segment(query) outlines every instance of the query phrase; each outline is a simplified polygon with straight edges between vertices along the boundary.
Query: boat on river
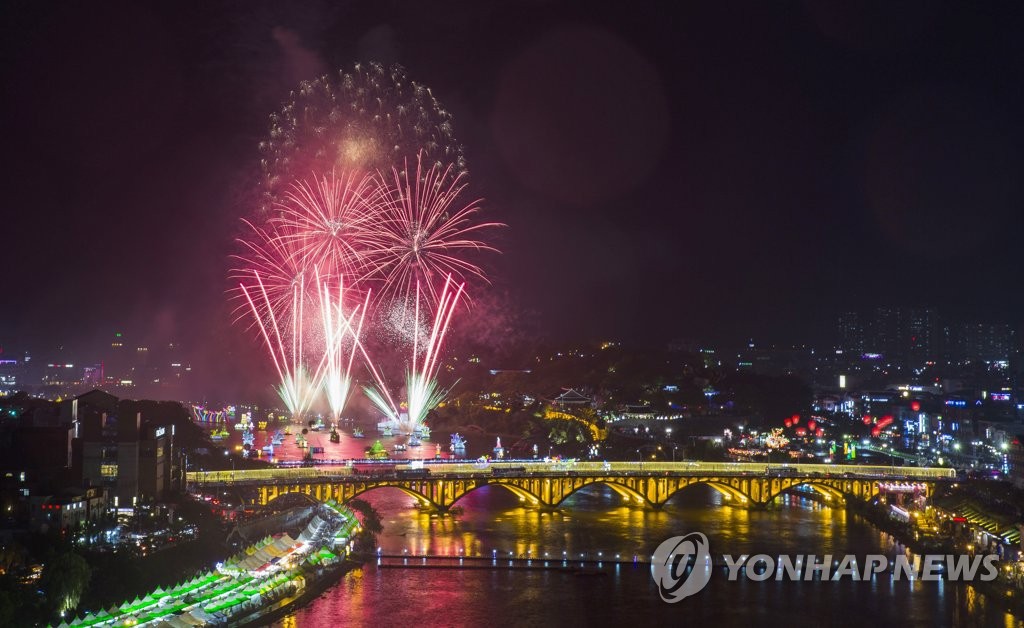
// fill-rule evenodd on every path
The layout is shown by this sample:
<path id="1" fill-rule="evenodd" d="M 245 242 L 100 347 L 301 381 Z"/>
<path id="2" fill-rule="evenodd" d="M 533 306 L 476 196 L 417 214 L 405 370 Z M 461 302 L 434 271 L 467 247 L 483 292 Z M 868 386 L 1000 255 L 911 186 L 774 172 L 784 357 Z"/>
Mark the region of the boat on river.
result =
<path id="1" fill-rule="evenodd" d="M 466 449 L 467 441 L 458 433 L 453 433 L 450 438 L 450 448 L 452 452 L 457 452 L 464 453 Z"/>
<path id="2" fill-rule="evenodd" d="M 380 440 L 376 440 L 372 446 L 366 448 L 365 454 L 368 459 L 375 460 L 384 460 L 389 457 L 387 451 Z"/>

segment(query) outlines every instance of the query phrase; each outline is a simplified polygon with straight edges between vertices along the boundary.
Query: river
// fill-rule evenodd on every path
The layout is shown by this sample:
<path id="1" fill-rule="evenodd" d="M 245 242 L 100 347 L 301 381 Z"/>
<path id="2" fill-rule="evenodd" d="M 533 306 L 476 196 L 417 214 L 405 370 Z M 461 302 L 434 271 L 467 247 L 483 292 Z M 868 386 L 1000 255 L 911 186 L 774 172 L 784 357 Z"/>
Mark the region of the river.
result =
<path id="1" fill-rule="evenodd" d="M 365 449 L 379 439 L 392 458 L 397 460 L 432 459 L 439 455 L 444 458 L 475 458 L 484 454 L 492 456 L 496 441 L 494 436 L 488 436 L 475 432 L 463 434 L 467 442 L 467 449 L 454 456 L 450 451 L 450 432 L 435 432 L 432 438 L 415 447 L 409 447 L 403 451 L 395 451 L 395 445 L 408 445 L 410 440 L 406 435 L 382 436 L 375 425 L 365 421 L 355 423 L 345 421 L 339 429 L 339 443 L 331 443 L 329 428 L 318 431 L 308 430 L 303 436 L 311 447 L 322 448 L 314 457 L 319 461 L 360 459 L 365 457 Z M 296 444 L 304 426 L 292 424 L 287 426 L 294 434 L 284 436 L 281 445 L 273 448 L 272 454 L 262 450 L 270 444 L 276 431 L 285 429 L 286 424 L 274 424 L 269 429 L 254 432 L 254 450 L 259 450 L 261 459 L 272 462 L 301 460 L 306 452 Z M 238 451 L 242 449 L 242 432 L 229 428 L 229 437 L 219 444 Z M 366 435 L 362 438 L 352 437 L 355 426 L 361 428 Z"/>
<path id="2" fill-rule="evenodd" d="M 608 577 L 583 577 L 552 571 L 383 569 L 370 564 L 350 572 L 314 601 L 274 624 L 283 627 L 436 625 L 441 626 L 606 626 L 610 625 L 807 626 L 1024 626 L 1022 620 L 1005 612 L 970 586 L 948 582 L 896 581 L 886 574 L 869 581 L 810 582 L 726 580 L 724 571 L 716 571 L 705 590 L 674 605 L 662 602 L 647 566 L 605 566 Z M 517 499 L 499 487 L 485 487 L 459 500 L 464 512 L 452 517 L 431 516 L 413 509 L 411 498 L 394 489 L 383 489 L 365 495 L 383 516 L 385 529 L 378 542 L 386 554 L 407 552 L 484 555 L 577 556 L 650 554 L 665 538 L 693 531 L 706 533 L 713 554 L 894 554 L 898 550 L 884 533 L 841 509 L 832 509 L 798 496 L 785 497 L 768 510 L 751 510 L 726 504 L 714 491 L 702 486 L 679 494 L 662 510 L 627 509 L 612 491 L 600 486 L 574 494 L 556 513 L 520 507 Z"/>

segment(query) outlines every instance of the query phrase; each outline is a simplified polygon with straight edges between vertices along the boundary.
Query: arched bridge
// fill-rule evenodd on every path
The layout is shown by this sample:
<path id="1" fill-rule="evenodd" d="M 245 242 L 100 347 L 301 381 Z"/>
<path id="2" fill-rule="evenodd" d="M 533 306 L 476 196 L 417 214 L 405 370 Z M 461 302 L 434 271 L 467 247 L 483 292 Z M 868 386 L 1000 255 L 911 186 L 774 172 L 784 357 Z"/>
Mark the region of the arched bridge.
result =
<path id="1" fill-rule="evenodd" d="M 186 479 L 191 489 L 198 492 L 230 487 L 249 489 L 258 505 L 265 505 L 283 495 L 297 493 L 318 501 L 333 499 L 343 503 L 370 490 L 387 487 L 400 489 L 417 499 L 421 506 L 444 512 L 469 492 L 484 486 L 500 486 L 518 496 L 523 503 L 553 509 L 578 490 L 597 484 L 606 485 L 634 505 L 660 507 L 679 491 L 696 484 L 706 484 L 735 503 L 753 506 L 768 504 L 783 493 L 805 486 L 821 494 L 827 502 L 840 503 L 849 498 L 868 500 L 883 492 L 909 493 L 930 491 L 937 482 L 954 480 L 955 473 L 952 469 L 841 465 L 726 463 L 682 462 L 677 463 L 505 462 L 484 464 L 439 462 L 421 463 L 357 463 L 351 466 L 305 467 L 231 471 L 189 472 Z"/>

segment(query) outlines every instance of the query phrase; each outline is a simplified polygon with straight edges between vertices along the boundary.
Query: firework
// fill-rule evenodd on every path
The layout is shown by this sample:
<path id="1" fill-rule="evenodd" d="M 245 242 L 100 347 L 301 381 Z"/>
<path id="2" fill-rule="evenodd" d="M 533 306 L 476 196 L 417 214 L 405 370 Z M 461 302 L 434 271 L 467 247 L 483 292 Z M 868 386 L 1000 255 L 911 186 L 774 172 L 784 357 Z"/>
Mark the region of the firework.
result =
<path id="1" fill-rule="evenodd" d="M 236 320 L 249 314 L 252 306 L 257 307 L 254 318 L 268 322 L 271 315 L 283 324 L 291 323 L 294 311 L 292 307 L 297 291 L 304 295 L 310 292 L 310 274 L 304 264 L 305 258 L 299 254 L 294 245 L 294 241 L 283 237 L 273 226 L 261 228 L 243 218 L 243 222 L 251 231 L 250 239 L 237 239 L 244 252 L 233 257 L 237 265 L 229 271 L 229 278 L 239 282 L 232 296 L 240 302 L 235 310 Z M 246 288 L 251 292 L 258 290 L 263 298 L 255 301 L 249 298 Z"/>
<path id="2" fill-rule="evenodd" d="M 325 348 L 324 357 L 323 384 L 333 419 L 339 419 L 348 400 L 351 388 L 353 363 L 362 332 L 363 324 L 369 301 L 369 293 L 363 304 L 356 307 L 346 316 L 344 302 L 344 282 L 339 280 L 335 298 L 327 281 L 318 281 L 320 298 L 321 318 Z M 346 336 L 351 336 L 351 342 L 346 343 Z"/>
<path id="3" fill-rule="evenodd" d="M 318 268 L 322 276 L 329 277 L 343 276 L 356 281 L 368 273 L 369 252 L 379 248 L 379 235 L 375 228 L 377 212 L 372 203 L 373 177 L 342 173 L 339 177 L 333 170 L 329 174 L 296 183 L 286 193 L 282 202 L 275 207 L 275 215 L 269 221 L 274 231 L 273 237 L 278 240 L 272 252 L 275 256 L 283 254 L 293 256 L 287 266 L 297 268 Z"/>
<path id="4" fill-rule="evenodd" d="M 471 258 L 475 252 L 495 250 L 479 237 L 496 223 L 478 222 L 479 201 L 463 202 L 467 173 L 461 147 L 454 141 L 451 118 L 427 87 L 409 80 L 401 67 L 359 63 L 351 69 L 301 84 L 281 110 L 272 115 L 269 137 L 262 143 L 260 210 L 246 223 L 248 230 L 229 276 L 235 281 L 236 315 L 258 332 L 279 378 L 278 393 L 293 417 L 302 417 L 323 390 L 333 418 L 340 417 L 352 392 L 357 352 L 374 383 L 364 389 L 371 400 L 389 419 L 413 430 L 448 393 L 437 381 L 440 353 L 454 312 L 468 282 L 487 279 Z M 406 366 L 404 403 L 398 405 L 363 340 L 366 330 L 390 333 L 404 356 L 411 347 L 411 359 Z"/>
<path id="5" fill-rule="evenodd" d="M 464 175 L 453 173 L 451 166 L 424 165 L 424 154 L 418 154 L 415 161 L 415 170 L 393 168 L 388 176 L 379 172 L 378 201 L 373 204 L 379 210 L 377 248 L 371 254 L 376 275 L 380 283 L 379 298 L 386 301 L 390 299 L 411 306 L 412 296 L 418 299 L 421 288 L 430 305 L 438 303 L 440 278 L 450 276 L 463 283 L 470 277 L 486 281 L 483 269 L 464 258 L 467 252 L 496 250 L 476 237 L 482 231 L 502 224 L 474 222 L 474 217 L 479 211 L 479 200 L 460 206 L 458 200 L 466 186 Z"/>
<path id="6" fill-rule="evenodd" d="M 466 167 L 461 147 L 455 142 L 451 114 L 444 109 L 428 87 L 409 79 L 401 66 L 367 63 L 302 83 L 281 110 L 271 115 L 269 136 L 261 143 L 263 180 L 263 210 L 268 212 L 290 183 L 309 171 L 326 172 L 339 168 L 347 171 L 370 172 L 391 167 L 422 151 L 435 163 L 452 163 L 457 173 L 465 173 Z"/>
<path id="7" fill-rule="evenodd" d="M 294 418 L 299 419 L 307 412 L 315 397 L 321 378 L 325 360 L 320 360 L 315 369 L 308 369 L 304 356 L 303 305 L 306 299 L 303 281 L 292 287 L 292 297 L 290 323 L 279 321 L 265 285 L 259 272 L 254 270 L 252 273 L 256 286 L 239 285 L 239 289 L 244 297 L 280 380 L 277 391 L 282 401 Z"/>
<path id="8" fill-rule="evenodd" d="M 440 351 L 456 307 L 464 291 L 464 282 L 457 285 L 449 274 L 439 292 L 433 322 L 429 332 L 422 332 L 428 338 L 425 343 L 420 343 L 421 330 L 417 330 L 413 335 L 412 355 L 406 376 L 406 403 L 407 413 L 402 414 L 393 401 L 378 373 L 373 370 L 376 386 L 366 388 L 367 397 L 390 419 L 399 423 L 403 431 L 412 432 L 424 422 L 428 413 L 444 399 L 448 391 L 441 388 L 436 378 L 439 365 Z M 420 291 L 417 286 L 415 302 L 415 321 L 419 321 Z"/>

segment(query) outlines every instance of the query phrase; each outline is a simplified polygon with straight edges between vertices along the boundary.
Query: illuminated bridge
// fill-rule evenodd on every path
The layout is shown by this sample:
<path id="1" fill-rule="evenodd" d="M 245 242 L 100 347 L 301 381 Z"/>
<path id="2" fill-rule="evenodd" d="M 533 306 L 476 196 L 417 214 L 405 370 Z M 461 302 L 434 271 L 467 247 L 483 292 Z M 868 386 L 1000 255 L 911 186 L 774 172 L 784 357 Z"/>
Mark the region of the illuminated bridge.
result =
<path id="1" fill-rule="evenodd" d="M 377 488 L 396 488 L 414 497 L 423 507 L 444 512 L 471 491 L 486 486 L 500 486 L 518 496 L 522 502 L 543 508 L 555 508 L 576 491 L 595 485 L 605 485 L 636 506 L 660 507 L 678 492 L 694 485 L 704 484 L 722 493 L 727 500 L 750 506 L 766 505 L 782 494 L 803 487 L 817 491 L 827 502 L 842 503 L 848 498 L 868 500 L 881 493 L 929 493 L 936 483 L 956 479 L 953 469 L 842 465 L 681 462 L 672 463 L 620 462 L 585 462 L 563 463 L 515 461 L 484 464 L 433 461 L 420 463 L 357 463 L 353 466 L 330 466 L 228 471 L 189 472 L 186 479 L 192 492 L 209 492 L 231 488 L 243 489 L 258 505 L 266 505 L 283 495 L 300 494 L 317 501 L 334 499 L 342 503 Z"/>

